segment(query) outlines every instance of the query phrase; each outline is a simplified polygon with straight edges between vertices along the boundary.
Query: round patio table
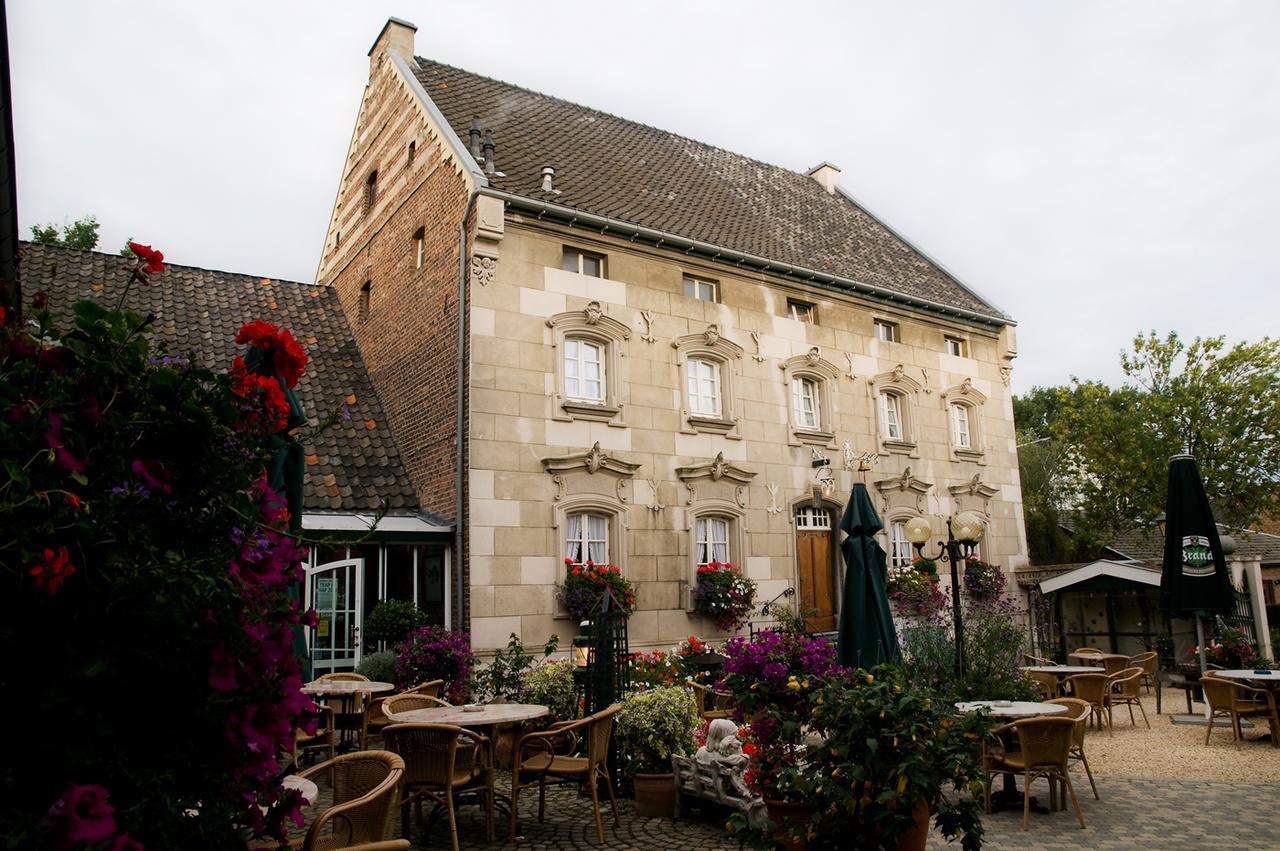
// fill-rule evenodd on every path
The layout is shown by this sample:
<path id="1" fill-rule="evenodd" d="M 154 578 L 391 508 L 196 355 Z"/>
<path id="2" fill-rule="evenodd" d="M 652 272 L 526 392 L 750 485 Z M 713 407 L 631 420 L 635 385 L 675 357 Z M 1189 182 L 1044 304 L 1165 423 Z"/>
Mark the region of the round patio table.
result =
<path id="1" fill-rule="evenodd" d="M 1235 669 L 1233 670 L 1216 670 L 1212 672 L 1214 676 L 1231 679 L 1257 681 L 1266 683 L 1269 688 L 1280 684 L 1280 670 L 1270 669 L 1261 674 L 1251 669 Z"/>
<path id="2" fill-rule="evenodd" d="M 292 789 L 300 792 L 305 805 L 312 805 L 318 800 L 319 792 L 317 785 L 309 779 L 298 775 L 286 775 L 281 782 L 284 789 Z"/>
<path id="3" fill-rule="evenodd" d="M 353 705 L 355 694 L 362 694 L 369 696 L 394 691 L 395 685 L 388 682 L 360 680 L 316 680 L 304 685 L 301 689 L 304 694 L 339 698 L 342 704 L 340 714 L 353 714 L 354 710 Z M 346 751 L 354 748 L 354 729 L 343 729 L 340 749 Z"/>
<path id="4" fill-rule="evenodd" d="M 1107 658 L 1117 658 L 1130 659 L 1123 654 L 1103 653 L 1070 653 L 1067 658 L 1082 661 L 1091 666 L 1103 666 Z"/>
<path id="5" fill-rule="evenodd" d="M 955 704 L 961 712 L 972 712 L 982 708 L 988 708 L 993 716 L 1008 718 L 1020 718 L 1044 715 L 1053 715 L 1067 713 L 1069 706 L 1042 702 L 1022 701 L 1009 701 L 1006 706 L 1004 701 L 969 701 Z"/>
<path id="6" fill-rule="evenodd" d="M 1025 666 L 1020 669 L 1024 671 L 1051 673 L 1062 677 L 1085 673 L 1093 673 L 1097 672 L 1097 667 L 1090 665 L 1059 665 L 1057 666 Z"/>
<path id="7" fill-rule="evenodd" d="M 549 708 L 545 705 L 509 703 L 480 705 L 475 711 L 462 706 L 434 707 L 385 713 L 391 723 L 436 723 L 451 724 L 464 727 L 483 727 L 532 720 L 550 714 Z"/>

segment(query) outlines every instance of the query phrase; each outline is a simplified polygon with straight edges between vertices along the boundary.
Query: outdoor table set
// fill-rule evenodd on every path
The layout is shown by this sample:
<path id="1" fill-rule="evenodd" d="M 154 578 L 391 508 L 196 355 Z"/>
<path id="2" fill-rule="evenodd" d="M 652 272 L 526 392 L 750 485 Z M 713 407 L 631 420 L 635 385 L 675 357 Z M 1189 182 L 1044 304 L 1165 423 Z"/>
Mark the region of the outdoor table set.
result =
<path id="1" fill-rule="evenodd" d="M 1020 719 L 1036 717 L 1060 715 L 1068 712 L 1068 707 L 1061 704 L 1031 701 L 987 700 L 956 703 L 956 708 L 962 713 L 970 713 L 985 709 L 994 717 L 1012 719 Z M 1021 804 L 1024 796 L 1018 791 L 1015 776 L 1011 773 L 1003 773 L 1003 788 L 991 797 L 992 809 L 996 810 Z M 1031 798 L 1029 804 L 1030 810 L 1039 813 L 1049 813 L 1048 809 L 1040 805 L 1035 798 Z"/>
<path id="2" fill-rule="evenodd" d="M 340 699 L 341 703 L 340 713 L 348 715 L 354 713 L 354 703 L 356 695 L 363 695 L 363 699 L 367 701 L 370 697 L 395 691 L 394 684 L 386 682 L 362 680 L 325 680 L 321 679 L 308 683 L 302 687 L 301 691 L 306 694 L 315 696 Z M 338 750 L 348 751 L 354 748 L 355 730 L 345 726 L 341 731 L 341 742 Z"/>

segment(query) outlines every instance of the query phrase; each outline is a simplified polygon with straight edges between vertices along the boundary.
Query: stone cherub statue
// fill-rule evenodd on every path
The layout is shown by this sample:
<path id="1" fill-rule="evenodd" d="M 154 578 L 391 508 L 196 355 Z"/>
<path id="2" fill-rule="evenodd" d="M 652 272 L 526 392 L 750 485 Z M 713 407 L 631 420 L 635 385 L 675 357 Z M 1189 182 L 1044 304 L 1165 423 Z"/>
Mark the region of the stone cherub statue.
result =
<path id="1" fill-rule="evenodd" d="M 737 767 L 747 762 L 748 756 L 742 752 L 742 745 L 737 736 L 737 727 L 733 722 L 726 719 L 714 719 L 709 726 L 706 744 L 697 751 L 695 758 L 699 763 L 717 762 L 730 767 Z"/>

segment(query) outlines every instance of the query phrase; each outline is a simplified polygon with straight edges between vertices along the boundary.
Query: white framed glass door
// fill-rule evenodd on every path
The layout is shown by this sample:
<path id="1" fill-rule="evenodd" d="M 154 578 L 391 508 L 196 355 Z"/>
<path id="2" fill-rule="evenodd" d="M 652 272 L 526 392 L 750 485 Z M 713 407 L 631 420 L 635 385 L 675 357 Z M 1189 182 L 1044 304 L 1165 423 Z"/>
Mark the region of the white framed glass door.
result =
<path id="1" fill-rule="evenodd" d="M 308 630 L 308 648 L 311 659 L 313 675 L 317 676 L 339 670 L 353 669 L 360 661 L 360 635 L 362 624 L 362 597 L 364 566 L 363 557 L 330 562 L 307 568 L 305 572 L 305 592 L 307 603 L 317 611 L 318 624 L 315 630 Z"/>

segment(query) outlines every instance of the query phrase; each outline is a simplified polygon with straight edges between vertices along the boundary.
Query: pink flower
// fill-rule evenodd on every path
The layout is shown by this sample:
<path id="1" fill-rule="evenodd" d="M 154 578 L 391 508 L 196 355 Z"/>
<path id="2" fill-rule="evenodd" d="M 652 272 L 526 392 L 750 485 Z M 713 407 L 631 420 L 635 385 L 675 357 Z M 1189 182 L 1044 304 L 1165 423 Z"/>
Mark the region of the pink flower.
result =
<path id="1" fill-rule="evenodd" d="M 172 495 L 172 488 L 170 484 L 170 475 L 159 461 L 150 461 L 134 460 L 130 468 L 133 473 L 140 476 L 147 487 L 168 495 Z"/>
<path id="2" fill-rule="evenodd" d="M 61 824 L 63 834 L 67 840 L 73 843 L 93 844 L 108 839 L 116 830 L 113 807 L 107 802 L 108 792 L 104 787 L 96 785 L 69 785 L 59 800 L 54 803 L 47 813 L 47 819 Z"/>

